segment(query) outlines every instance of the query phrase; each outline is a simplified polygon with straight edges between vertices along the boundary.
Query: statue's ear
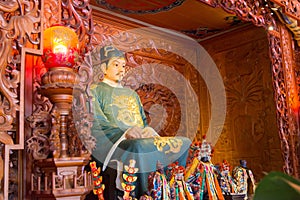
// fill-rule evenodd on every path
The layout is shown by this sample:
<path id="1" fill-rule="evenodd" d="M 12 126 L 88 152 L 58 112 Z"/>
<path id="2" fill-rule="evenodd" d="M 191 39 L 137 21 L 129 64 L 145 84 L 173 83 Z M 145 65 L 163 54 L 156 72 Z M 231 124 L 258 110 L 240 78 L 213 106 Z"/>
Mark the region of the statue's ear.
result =
<path id="1" fill-rule="evenodd" d="M 101 70 L 105 76 L 107 68 L 105 67 L 107 67 L 106 64 L 107 63 L 102 63 L 100 66 Z"/>

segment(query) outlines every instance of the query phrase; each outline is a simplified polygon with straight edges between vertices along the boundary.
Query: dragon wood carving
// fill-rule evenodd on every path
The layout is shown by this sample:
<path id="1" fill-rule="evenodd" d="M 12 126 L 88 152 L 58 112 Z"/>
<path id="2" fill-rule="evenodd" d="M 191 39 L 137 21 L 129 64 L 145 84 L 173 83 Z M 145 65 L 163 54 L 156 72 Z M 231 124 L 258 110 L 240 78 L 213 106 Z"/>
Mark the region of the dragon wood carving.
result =
<path id="1" fill-rule="evenodd" d="M 4 164 L 1 168 L 1 171 L 5 173 L 4 180 L 4 186 L 1 190 L 0 198 L 8 199 L 9 171 L 9 156 L 10 149 L 23 149 L 24 145 L 24 124 L 22 120 L 24 113 L 24 99 L 22 98 L 24 94 L 24 61 L 21 56 L 30 51 L 37 53 L 41 53 L 38 50 L 40 41 L 41 21 L 40 2 L 37 0 L 24 0 L 20 1 L 16 0 L 0 1 L 0 32 L 1 30 L 0 39 L 0 114 L 1 121 L 0 132 L 0 142 L 5 145 Z M 26 48 L 30 43 L 36 50 Z M 11 184 L 18 184 L 15 182 L 11 182 Z M 15 169 L 17 166 L 12 165 Z M 1 164 L 2 162 L 2 155 L 1 157 Z"/>

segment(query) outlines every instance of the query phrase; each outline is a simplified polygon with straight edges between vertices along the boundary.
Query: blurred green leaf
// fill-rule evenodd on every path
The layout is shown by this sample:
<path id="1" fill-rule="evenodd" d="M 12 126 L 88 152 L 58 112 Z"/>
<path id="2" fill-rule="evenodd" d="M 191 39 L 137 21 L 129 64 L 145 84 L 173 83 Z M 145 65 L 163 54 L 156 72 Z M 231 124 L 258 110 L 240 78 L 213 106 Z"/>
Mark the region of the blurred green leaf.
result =
<path id="1" fill-rule="evenodd" d="M 281 172 L 271 172 L 263 178 L 256 188 L 253 200 L 300 200 L 300 181 L 288 175 Z"/>

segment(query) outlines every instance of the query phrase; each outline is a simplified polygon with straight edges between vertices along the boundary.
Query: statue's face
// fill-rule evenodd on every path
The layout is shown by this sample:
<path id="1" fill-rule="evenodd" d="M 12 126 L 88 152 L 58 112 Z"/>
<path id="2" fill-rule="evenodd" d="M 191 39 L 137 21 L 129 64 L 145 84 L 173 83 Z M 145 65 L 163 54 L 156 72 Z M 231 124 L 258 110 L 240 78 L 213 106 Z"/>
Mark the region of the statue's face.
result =
<path id="1" fill-rule="evenodd" d="M 240 163 L 242 167 L 246 168 L 247 164 L 247 161 L 245 160 L 241 160 Z"/>
<path id="2" fill-rule="evenodd" d="M 126 62 L 124 58 L 113 58 L 108 62 L 108 66 L 106 67 L 105 78 L 115 82 L 120 82 L 124 76 L 125 74 L 125 68 Z"/>

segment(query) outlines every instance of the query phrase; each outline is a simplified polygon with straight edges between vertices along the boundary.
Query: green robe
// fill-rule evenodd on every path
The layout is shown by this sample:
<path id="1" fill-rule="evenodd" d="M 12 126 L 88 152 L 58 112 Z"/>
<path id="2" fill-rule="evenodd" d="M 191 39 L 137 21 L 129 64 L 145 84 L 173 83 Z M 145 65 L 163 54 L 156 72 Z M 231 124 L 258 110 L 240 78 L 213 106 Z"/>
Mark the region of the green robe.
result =
<path id="1" fill-rule="evenodd" d="M 148 126 L 143 108 L 139 97 L 136 92 L 128 88 L 123 88 L 113 87 L 103 82 L 91 86 L 91 93 L 93 97 L 93 101 L 94 123 L 92 129 L 92 134 L 97 140 L 96 148 L 93 152 L 93 157 L 102 165 L 113 144 L 117 142 L 128 128 L 135 126 L 138 126 L 142 128 Z M 180 151 L 175 153 L 166 153 L 166 150 L 170 149 L 167 145 L 163 147 L 163 151 L 158 151 L 157 145 L 154 144 L 155 140 L 154 138 L 135 139 L 123 140 L 113 152 L 114 152 L 110 160 L 117 160 L 122 162 L 128 166 L 130 158 L 136 160 L 136 167 L 139 168 L 138 180 L 136 182 L 136 186 L 135 193 L 139 196 L 148 190 L 147 186 L 148 174 L 156 170 L 156 164 L 158 160 L 165 166 L 175 161 L 178 161 L 180 165 L 185 166 L 190 140 L 184 137 L 176 137 L 175 143 L 179 141 L 182 143 Z"/>

